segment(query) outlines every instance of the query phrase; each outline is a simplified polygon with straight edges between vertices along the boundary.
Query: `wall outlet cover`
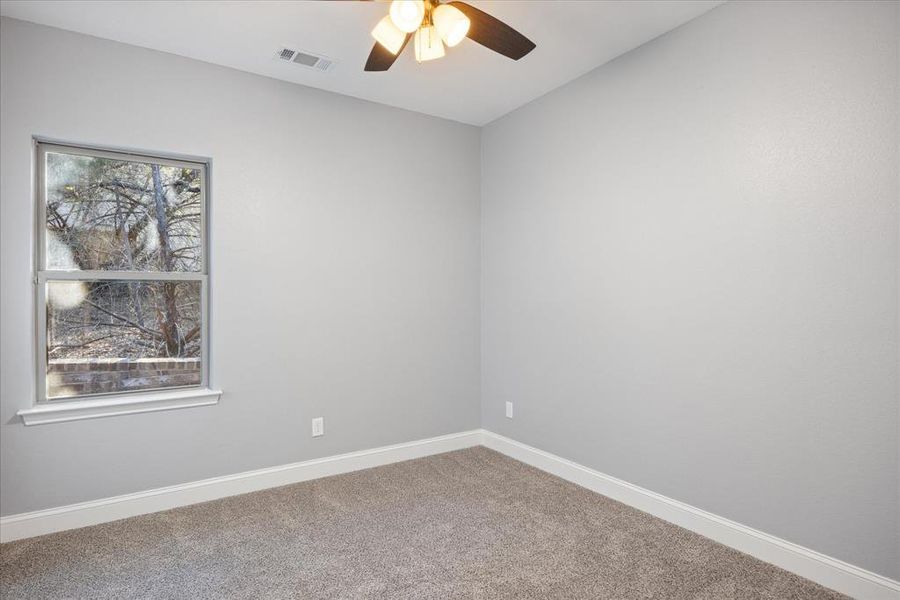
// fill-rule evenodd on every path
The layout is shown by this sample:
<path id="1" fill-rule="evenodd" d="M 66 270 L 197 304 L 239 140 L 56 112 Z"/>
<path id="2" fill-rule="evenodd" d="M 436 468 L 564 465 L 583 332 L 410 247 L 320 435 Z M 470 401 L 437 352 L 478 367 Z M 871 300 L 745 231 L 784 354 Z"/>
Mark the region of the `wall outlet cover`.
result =
<path id="1" fill-rule="evenodd" d="M 514 418 L 513 417 L 513 403 L 507 401 L 505 404 L 505 416 L 510 419 Z"/>
<path id="2" fill-rule="evenodd" d="M 312 418 L 312 437 L 318 437 L 324 435 L 324 417 Z"/>

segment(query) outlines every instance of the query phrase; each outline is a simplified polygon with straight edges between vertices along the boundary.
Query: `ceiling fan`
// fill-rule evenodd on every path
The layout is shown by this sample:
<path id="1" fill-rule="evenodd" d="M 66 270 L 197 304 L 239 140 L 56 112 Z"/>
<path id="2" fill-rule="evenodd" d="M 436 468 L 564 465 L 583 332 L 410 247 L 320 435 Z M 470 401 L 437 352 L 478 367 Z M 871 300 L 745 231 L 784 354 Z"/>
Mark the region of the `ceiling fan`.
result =
<path id="1" fill-rule="evenodd" d="M 454 47 L 467 37 L 485 47 L 514 60 L 519 60 L 536 47 L 534 43 L 508 25 L 486 13 L 464 2 L 454 0 L 443 4 L 440 0 L 393 0 L 390 5 L 389 14 L 380 20 L 371 33 L 376 42 L 365 65 L 365 71 L 385 71 L 389 69 L 413 37 L 416 61 L 421 62 L 440 58 L 445 55 L 444 45 Z"/>

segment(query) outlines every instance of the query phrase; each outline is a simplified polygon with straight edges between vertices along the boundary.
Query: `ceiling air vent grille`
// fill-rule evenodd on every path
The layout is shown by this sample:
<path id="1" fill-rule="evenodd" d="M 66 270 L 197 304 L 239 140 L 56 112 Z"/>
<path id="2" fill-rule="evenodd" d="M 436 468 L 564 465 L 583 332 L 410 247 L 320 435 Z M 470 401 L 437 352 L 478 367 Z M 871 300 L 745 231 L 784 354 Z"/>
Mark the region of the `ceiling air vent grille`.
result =
<path id="1" fill-rule="evenodd" d="M 338 62 L 324 56 L 305 51 L 296 50 L 285 47 L 280 47 L 276 54 L 277 59 L 294 64 L 324 72 L 331 71 Z"/>
<path id="2" fill-rule="evenodd" d="M 278 53 L 278 57 L 282 60 L 289 61 L 293 59 L 296 52 L 293 50 L 286 48 L 282 48 Z"/>

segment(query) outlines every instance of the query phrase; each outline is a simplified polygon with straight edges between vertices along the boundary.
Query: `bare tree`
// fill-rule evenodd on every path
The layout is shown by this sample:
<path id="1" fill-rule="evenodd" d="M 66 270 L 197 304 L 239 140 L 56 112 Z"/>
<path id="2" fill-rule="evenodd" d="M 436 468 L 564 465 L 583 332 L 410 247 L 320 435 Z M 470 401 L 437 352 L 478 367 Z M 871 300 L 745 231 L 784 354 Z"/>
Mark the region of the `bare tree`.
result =
<path id="1" fill-rule="evenodd" d="M 151 165 L 158 235 L 160 248 L 159 252 L 162 270 L 168 272 L 172 271 L 174 267 L 168 229 L 167 202 L 160 175 L 160 165 Z M 175 298 L 175 283 L 166 281 L 163 285 L 163 300 L 161 309 L 158 313 L 159 326 L 164 338 L 167 352 L 171 356 L 177 356 L 181 354 L 182 346 L 178 328 L 178 316 Z"/>

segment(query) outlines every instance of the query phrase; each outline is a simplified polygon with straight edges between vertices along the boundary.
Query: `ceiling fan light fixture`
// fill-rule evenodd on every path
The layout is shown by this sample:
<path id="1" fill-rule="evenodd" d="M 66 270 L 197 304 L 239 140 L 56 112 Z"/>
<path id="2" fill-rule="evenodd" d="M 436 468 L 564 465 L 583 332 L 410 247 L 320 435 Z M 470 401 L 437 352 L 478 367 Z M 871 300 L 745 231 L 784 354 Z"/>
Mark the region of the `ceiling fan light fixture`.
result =
<path id="1" fill-rule="evenodd" d="M 448 47 L 453 47 L 460 43 L 467 35 L 470 25 L 470 21 L 468 17 L 455 7 L 447 4 L 441 4 L 435 8 L 432 14 L 432 18 L 435 26 L 439 34 Z"/>
<path id="2" fill-rule="evenodd" d="M 434 26 L 426 26 L 418 29 L 415 34 L 415 57 L 417 62 L 423 62 L 443 57 L 445 53 L 442 41 Z"/>
<path id="3" fill-rule="evenodd" d="M 411 33 L 417 30 L 422 23 L 425 16 L 425 7 L 424 0 L 393 0 L 390 6 L 389 15 L 395 26 L 401 31 L 407 33 Z"/>
<path id="4" fill-rule="evenodd" d="M 414 41 L 415 57 L 419 63 L 443 57 L 445 53 L 444 44 L 451 48 L 461 43 L 463 39 L 468 38 L 487 49 L 516 61 L 530 53 L 537 46 L 532 41 L 502 21 L 462 0 L 391 0 L 388 11 L 388 19 L 382 19 L 371 32 L 376 41 L 370 52 L 364 68 L 365 72 L 383 72 L 391 68 L 410 41 Z"/>
<path id="5" fill-rule="evenodd" d="M 386 16 L 380 20 L 371 33 L 372 37 L 387 50 L 395 55 L 402 49 L 407 34 L 402 31 L 395 26 L 390 16 Z"/>

